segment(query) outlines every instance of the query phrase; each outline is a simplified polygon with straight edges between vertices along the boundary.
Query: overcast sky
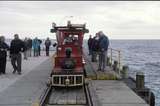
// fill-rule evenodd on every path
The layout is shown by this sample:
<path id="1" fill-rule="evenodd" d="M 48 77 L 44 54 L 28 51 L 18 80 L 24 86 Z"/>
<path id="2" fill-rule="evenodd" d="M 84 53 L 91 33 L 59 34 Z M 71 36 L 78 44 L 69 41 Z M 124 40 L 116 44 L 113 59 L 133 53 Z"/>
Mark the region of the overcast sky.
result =
<path id="1" fill-rule="evenodd" d="M 4 35 L 8 38 L 13 38 L 13 33 L 18 33 L 21 38 L 28 37 L 34 37 L 45 38 L 49 36 L 50 38 L 54 38 L 54 35 L 49 32 L 51 28 L 51 23 L 54 22 L 58 25 L 62 25 L 66 24 L 67 20 L 71 20 L 74 23 L 82 23 L 86 22 L 87 26 L 91 33 L 85 35 L 87 39 L 89 34 L 95 35 L 96 31 L 103 30 L 104 33 L 109 36 L 110 39 L 160 39 L 160 1 L 136 1 L 79 1 L 74 2 L 72 1 L 65 1 L 67 2 L 61 1 L 62 2 L 54 1 L 15 1 L 0 1 L 0 35 Z"/>

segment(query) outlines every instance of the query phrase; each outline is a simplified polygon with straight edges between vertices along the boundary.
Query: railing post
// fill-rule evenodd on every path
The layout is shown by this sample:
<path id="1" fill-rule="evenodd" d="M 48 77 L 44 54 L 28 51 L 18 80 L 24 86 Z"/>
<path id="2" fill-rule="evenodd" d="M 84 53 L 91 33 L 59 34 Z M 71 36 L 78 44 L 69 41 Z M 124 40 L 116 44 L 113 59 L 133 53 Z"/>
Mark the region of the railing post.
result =
<path id="1" fill-rule="evenodd" d="M 119 76 L 120 74 L 120 65 L 121 63 L 120 58 L 121 54 L 120 56 L 120 51 L 118 51 L 118 66 Z"/>
<path id="2" fill-rule="evenodd" d="M 118 62 L 115 60 L 113 64 L 113 70 L 117 72 L 118 68 Z"/>
<path id="3" fill-rule="evenodd" d="M 123 79 L 128 78 L 128 73 L 129 67 L 127 66 L 123 66 L 122 69 L 122 78 L 125 78 Z"/>
<path id="4" fill-rule="evenodd" d="M 107 62 L 106 60 L 107 66 L 110 66 L 110 59 L 107 55 Z"/>
<path id="5" fill-rule="evenodd" d="M 111 49 L 111 67 L 112 65 L 112 47 Z"/>

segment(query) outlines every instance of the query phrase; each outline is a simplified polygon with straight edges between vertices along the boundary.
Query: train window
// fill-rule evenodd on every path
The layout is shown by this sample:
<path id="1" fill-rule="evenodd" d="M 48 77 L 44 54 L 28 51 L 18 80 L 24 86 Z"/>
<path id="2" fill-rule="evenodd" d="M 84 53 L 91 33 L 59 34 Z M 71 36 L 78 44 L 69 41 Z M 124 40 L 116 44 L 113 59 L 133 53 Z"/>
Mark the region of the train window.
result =
<path id="1" fill-rule="evenodd" d="M 73 40 L 78 40 L 78 35 L 74 35 Z"/>
<path id="2" fill-rule="evenodd" d="M 65 44 L 72 43 L 72 39 L 73 41 L 72 37 L 68 36 L 64 38 L 63 44 Z"/>
<path id="3" fill-rule="evenodd" d="M 78 44 L 78 35 L 70 34 L 64 38 L 63 44 L 67 44 L 74 43 L 76 44 L 76 41 Z"/>

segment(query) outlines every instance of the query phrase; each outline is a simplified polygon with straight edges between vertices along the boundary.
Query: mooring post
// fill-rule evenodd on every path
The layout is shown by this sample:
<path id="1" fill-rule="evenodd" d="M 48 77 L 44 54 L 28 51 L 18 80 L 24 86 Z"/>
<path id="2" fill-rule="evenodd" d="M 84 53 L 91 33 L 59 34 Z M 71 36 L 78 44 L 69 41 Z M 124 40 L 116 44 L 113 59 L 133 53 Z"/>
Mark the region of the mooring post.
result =
<path id="1" fill-rule="evenodd" d="M 110 59 L 107 55 L 107 66 L 110 66 Z"/>
<path id="2" fill-rule="evenodd" d="M 129 67 L 125 65 L 125 66 L 122 67 L 122 78 L 125 78 L 123 79 L 128 78 L 128 75 Z"/>
<path id="3" fill-rule="evenodd" d="M 112 67 L 111 57 L 109 57 L 109 66 Z"/>
<path id="4" fill-rule="evenodd" d="M 139 89 L 143 89 L 144 87 L 144 79 L 145 77 L 143 72 L 137 72 L 136 75 L 136 87 L 139 91 Z"/>
<path id="5" fill-rule="evenodd" d="M 113 68 L 113 70 L 117 71 L 118 69 L 118 62 L 116 61 L 114 61 Z"/>

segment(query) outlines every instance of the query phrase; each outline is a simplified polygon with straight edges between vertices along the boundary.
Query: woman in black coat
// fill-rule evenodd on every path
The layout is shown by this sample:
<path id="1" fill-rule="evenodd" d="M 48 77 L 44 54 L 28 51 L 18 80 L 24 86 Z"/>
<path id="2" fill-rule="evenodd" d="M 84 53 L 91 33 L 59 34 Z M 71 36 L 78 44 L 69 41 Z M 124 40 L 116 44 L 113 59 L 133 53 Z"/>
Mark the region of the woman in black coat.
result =
<path id="1" fill-rule="evenodd" d="M 5 74 L 6 65 L 7 51 L 8 49 L 9 51 L 9 47 L 5 42 L 5 37 L 4 36 L 0 36 L 0 75 L 3 74 Z"/>

